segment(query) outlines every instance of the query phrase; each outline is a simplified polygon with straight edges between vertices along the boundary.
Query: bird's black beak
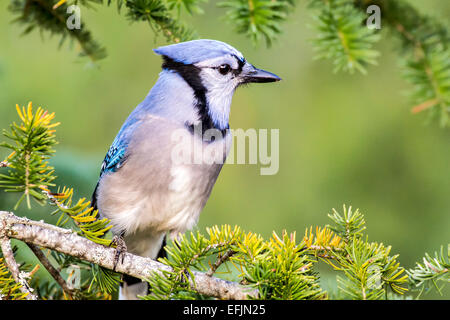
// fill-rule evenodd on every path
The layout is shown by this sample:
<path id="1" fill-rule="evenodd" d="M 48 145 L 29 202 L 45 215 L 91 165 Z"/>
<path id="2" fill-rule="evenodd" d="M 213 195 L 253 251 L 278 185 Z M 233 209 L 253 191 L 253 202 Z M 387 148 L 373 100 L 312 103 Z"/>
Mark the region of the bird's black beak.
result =
<path id="1" fill-rule="evenodd" d="M 249 64 L 247 64 L 244 68 L 242 74 L 242 79 L 243 83 L 263 83 L 280 81 L 282 79 L 281 78 L 274 74 L 270 72 L 260 69 L 256 68 L 253 66 Z"/>

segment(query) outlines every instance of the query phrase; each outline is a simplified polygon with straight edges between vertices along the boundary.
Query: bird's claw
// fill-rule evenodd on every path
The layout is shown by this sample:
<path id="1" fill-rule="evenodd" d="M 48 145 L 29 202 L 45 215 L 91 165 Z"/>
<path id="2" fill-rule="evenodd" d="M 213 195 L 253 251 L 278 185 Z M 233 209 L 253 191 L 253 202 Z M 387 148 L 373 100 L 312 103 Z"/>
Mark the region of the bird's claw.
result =
<path id="1" fill-rule="evenodd" d="M 116 271 L 116 267 L 119 261 L 119 260 L 121 256 L 121 262 L 123 265 L 125 254 L 127 251 L 127 247 L 123 238 L 122 235 L 115 235 L 112 240 L 110 244 L 110 246 L 115 245 L 116 247 L 116 251 L 114 259 L 113 271 Z"/>

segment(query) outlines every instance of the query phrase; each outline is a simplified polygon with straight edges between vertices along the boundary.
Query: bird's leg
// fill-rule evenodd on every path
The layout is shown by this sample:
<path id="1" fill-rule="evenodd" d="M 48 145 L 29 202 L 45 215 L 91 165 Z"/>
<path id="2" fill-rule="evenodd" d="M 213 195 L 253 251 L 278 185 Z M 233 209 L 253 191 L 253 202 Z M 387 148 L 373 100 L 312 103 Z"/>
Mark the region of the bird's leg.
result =
<path id="1" fill-rule="evenodd" d="M 112 240 L 110 244 L 110 246 L 115 245 L 116 247 L 116 251 L 114 259 L 113 271 L 115 271 L 117 265 L 120 258 L 120 256 L 122 256 L 121 263 L 123 264 L 125 254 L 127 251 L 127 247 L 123 237 L 124 233 L 125 232 L 123 232 L 118 235 L 115 235 Z"/>

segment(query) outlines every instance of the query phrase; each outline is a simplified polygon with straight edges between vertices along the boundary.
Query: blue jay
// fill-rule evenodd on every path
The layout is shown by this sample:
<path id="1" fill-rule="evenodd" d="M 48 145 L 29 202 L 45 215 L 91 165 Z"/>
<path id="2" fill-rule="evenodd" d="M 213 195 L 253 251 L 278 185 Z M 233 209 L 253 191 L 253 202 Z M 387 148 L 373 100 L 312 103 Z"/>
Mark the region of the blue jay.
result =
<path id="1" fill-rule="evenodd" d="M 271 82 L 282 80 L 275 74 L 256 68 L 245 60 L 241 53 L 229 45 L 219 41 L 202 39 L 190 41 L 157 48 L 153 51 L 163 57 L 162 71 L 156 83 L 147 96 L 127 118 L 106 155 L 101 167 L 100 177 L 93 195 L 92 205 L 98 209 L 101 215 L 111 220 L 113 233 L 124 241 L 127 252 L 155 259 L 163 255 L 166 234 L 172 238 L 194 227 L 215 183 L 230 148 L 229 115 L 233 93 L 241 84 Z M 197 163 L 174 161 L 174 150 L 178 143 L 173 135 L 183 138 L 183 145 L 203 148 L 201 152 L 215 155 L 213 161 Z M 136 295 L 146 295 L 147 283 L 125 276 L 120 291 L 120 299 L 136 299 Z M 216 130 L 218 134 L 211 139 L 204 139 L 204 134 L 209 130 Z"/>

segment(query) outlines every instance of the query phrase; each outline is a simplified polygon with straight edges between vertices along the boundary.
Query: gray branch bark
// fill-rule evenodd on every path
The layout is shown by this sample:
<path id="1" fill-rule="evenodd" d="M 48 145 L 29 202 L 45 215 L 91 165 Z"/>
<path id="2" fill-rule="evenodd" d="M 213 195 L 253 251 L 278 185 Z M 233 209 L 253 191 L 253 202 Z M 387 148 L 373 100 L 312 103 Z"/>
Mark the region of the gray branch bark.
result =
<path id="1" fill-rule="evenodd" d="M 113 269 L 115 253 L 115 249 L 97 244 L 85 238 L 79 236 L 70 230 L 57 227 L 43 222 L 39 222 L 15 216 L 13 213 L 0 211 L 0 227 L 4 229 L 0 231 L 9 238 L 14 238 L 28 243 L 43 247 L 76 257 L 82 260 L 91 262 L 108 269 Z M 221 299 L 234 300 L 243 300 L 248 298 L 248 296 L 257 297 L 258 291 L 246 288 L 236 283 L 216 278 L 200 272 L 193 272 L 195 278 L 195 282 L 190 278 L 191 287 L 199 293 L 205 295 Z M 146 258 L 128 253 L 125 253 L 123 259 L 117 265 L 115 271 L 145 280 L 152 276 L 154 271 L 159 272 L 166 270 L 170 270 L 170 267 L 149 258 Z"/>
<path id="2" fill-rule="evenodd" d="M 22 293 L 26 294 L 26 299 L 31 300 L 36 300 L 37 298 L 32 292 L 32 288 L 30 288 L 26 280 L 26 276 L 20 272 L 19 267 L 14 257 L 14 256 L 10 241 L 6 234 L 6 225 L 3 220 L 0 219 L 0 246 L 6 265 L 10 272 L 15 282 L 21 285 L 19 289 Z"/>
<path id="3" fill-rule="evenodd" d="M 73 300 L 76 294 L 76 290 L 75 289 L 70 287 L 62 277 L 59 272 L 51 263 L 47 258 L 40 248 L 36 245 L 34 244 L 28 243 L 28 246 L 35 255 L 50 274 L 60 286 L 67 295 Z"/>

